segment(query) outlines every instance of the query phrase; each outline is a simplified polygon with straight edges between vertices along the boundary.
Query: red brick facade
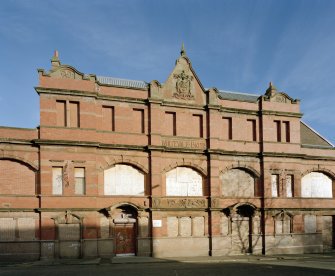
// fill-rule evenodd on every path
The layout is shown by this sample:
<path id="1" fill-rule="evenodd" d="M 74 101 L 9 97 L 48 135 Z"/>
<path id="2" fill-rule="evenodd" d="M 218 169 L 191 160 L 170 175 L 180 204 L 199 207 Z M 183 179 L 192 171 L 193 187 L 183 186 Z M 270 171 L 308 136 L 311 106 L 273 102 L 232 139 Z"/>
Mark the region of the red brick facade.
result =
<path id="1" fill-rule="evenodd" d="M 0 128 L 0 255 L 15 258 L 73 258 L 98 256 L 103 257 L 126 254 L 159 257 L 242 254 L 246 253 L 261 254 L 322 252 L 334 249 L 335 201 L 335 152 L 333 146 L 301 121 L 299 102 L 270 85 L 264 95 L 252 95 L 204 88 L 183 49 L 173 71 L 163 84 L 155 80 L 149 83 L 82 74 L 73 67 L 60 64 L 57 52 L 52 59 L 51 71 L 39 70 L 39 83 L 36 90 L 40 97 L 40 126 L 36 129 Z"/>

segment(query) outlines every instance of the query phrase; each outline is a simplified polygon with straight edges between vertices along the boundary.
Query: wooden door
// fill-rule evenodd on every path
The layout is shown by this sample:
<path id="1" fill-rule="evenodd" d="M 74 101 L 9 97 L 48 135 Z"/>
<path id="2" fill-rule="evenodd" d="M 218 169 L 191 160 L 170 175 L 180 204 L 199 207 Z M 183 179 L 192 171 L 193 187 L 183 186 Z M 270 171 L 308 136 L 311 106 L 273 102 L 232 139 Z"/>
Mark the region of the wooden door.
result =
<path id="1" fill-rule="evenodd" d="M 135 225 L 134 223 L 128 224 L 116 224 L 115 227 L 115 251 L 116 255 L 122 256 L 123 255 L 135 255 L 136 250 L 136 246 Z"/>

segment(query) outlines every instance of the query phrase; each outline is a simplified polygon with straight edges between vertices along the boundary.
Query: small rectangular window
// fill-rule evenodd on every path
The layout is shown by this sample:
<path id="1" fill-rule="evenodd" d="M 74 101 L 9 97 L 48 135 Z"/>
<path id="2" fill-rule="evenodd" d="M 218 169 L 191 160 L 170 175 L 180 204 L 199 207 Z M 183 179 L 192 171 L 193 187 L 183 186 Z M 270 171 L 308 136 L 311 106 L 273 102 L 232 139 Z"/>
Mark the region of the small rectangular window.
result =
<path id="1" fill-rule="evenodd" d="M 315 215 L 305 215 L 304 218 L 304 232 L 307 233 L 316 233 L 317 228 L 317 224 L 316 217 Z"/>
<path id="2" fill-rule="evenodd" d="M 285 141 L 289 143 L 290 141 L 290 122 L 288 121 L 284 121 L 283 124 L 285 133 L 284 138 L 285 136 Z"/>
<path id="3" fill-rule="evenodd" d="M 279 175 L 277 174 L 272 174 L 271 177 L 271 181 L 272 193 L 272 197 L 278 197 L 279 195 Z"/>
<path id="4" fill-rule="evenodd" d="M 276 130 L 276 136 L 277 142 L 281 142 L 281 121 L 277 120 L 273 121 L 275 122 Z"/>
<path id="5" fill-rule="evenodd" d="M 290 174 L 288 175 L 286 175 L 286 180 L 285 178 L 286 186 L 286 197 L 293 197 L 294 191 L 294 176 Z"/>
<path id="6" fill-rule="evenodd" d="M 232 140 L 232 118 L 230 117 L 224 117 L 222 118 L 223 120 L 223 139 L 228 140 Z"/>
<path id="7" fill-rule="evenodd" d="M 114 107 L 108 106 L 103 106 L 102 111 L 103 128 L 104 130 L 115 131 L 115 114 Z"/>
<path id="8" fill-rule="evenodd" d="M 70 122 L 69 127 L 80 127 L 79 112 L 79 102 L 74 102 L 70 101 L 69 103 L 70 117 Z"/>
<path id="9" fill-rule="evenodd" d="M 144 113 L 144 110 L 142 109 L 133 109 L 134 113 L 134 120 L 135 128 L 138 130 L 135 132 L 140 133 L 145 133 Z"/>
<path id="10" fill-rule="evenodd" d="M 56 105 L 57 119 L 57 126 L 66 126 L 66 101 L 56 101 Z"/>
<path id="11" fill-rule="evenodd" d="M 174 112 L 165 112 L 165 123 L 164 134 L 172 136 L 176 136 L 176 113 Z"/>
<path id="12" fill-rule="evenodd" d="M 199 114 L 193 114 L 193 125 L 192 127 L 194 131 L 195 137 L 198 137 L 202 138 L 203 136 L 203 116 Z"/>
<path id="13" fill-rule="evenodd" d="M 75 194 L 78 195 L 84 195 L 85 193 L 85 168 L 75 168 Z"/>
<path id="14" fill-rule="evenodd" d="M 61 195 L 63 192 L 63 168 L 61 167 L 53 167 L 52 170 L 52 194 L 55 195 Z"/>
<path id="15" fill-rule="evenodd" d="M 256 120 L 254 119 L 248 119 L 247 121 L 249 125 L 248 128 L 248 136 L 251 137 L 247 140 L 251 139 L 251 141 L 257 141 L 256 123 Z"/>

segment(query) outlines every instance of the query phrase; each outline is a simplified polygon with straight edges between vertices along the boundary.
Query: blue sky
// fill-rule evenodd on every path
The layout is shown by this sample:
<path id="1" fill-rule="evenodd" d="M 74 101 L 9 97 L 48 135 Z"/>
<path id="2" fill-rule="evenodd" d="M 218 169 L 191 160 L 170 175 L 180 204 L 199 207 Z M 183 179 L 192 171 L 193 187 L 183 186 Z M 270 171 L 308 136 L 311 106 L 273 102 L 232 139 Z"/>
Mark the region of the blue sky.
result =
<path id="1" fill-rule="evenodd" d="M 58 49 L 62 63 L 71 65 L 85 73 L 148 81 L 155 79 L 164 82 L 173 68 L 183 41 L 194 68 L 205 87 L 216 87 L 220 89 L 260 94 L 264 93 L 271 80 L 279 90 L 301 100 L 301 108 L 304 115 L 302 119 L 335 145 L 335 1 L 319 0 L 239 0 L 204 0 L 200 1 L 182 0 L 127 0 L 102 1 L 66 0 L 8 0 L 0 3 L 0 56 L 1 60 L 0 73 L 0 125 L 33 128 L 39 125 L 39 106 L 38 97 L 33 87 L 38 85 L 37 68 L 49 69 L 51 57 L 55 49 Z"/>

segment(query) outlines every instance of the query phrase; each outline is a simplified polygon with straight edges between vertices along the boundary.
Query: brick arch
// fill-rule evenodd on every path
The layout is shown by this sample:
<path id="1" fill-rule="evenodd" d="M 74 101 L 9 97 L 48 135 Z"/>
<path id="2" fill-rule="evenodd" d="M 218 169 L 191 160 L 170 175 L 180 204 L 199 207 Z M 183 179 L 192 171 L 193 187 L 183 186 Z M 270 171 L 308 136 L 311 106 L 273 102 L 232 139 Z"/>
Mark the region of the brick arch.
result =
<path id="1" fill-rule="evenodd" d="M 207 175 L 207 173 L 204 169 L 197 165 L 190 162 L 176 162 L 167 166 L 161 171 L 162 173 L 163 174 L 168 172 L 178 167 L 186 167 L 194 170 L 201 174 L 202 176 L 203 177 Z"/>
<path id="2" fill-rule="evenodd" d="M 1 157 L 0 156 L 0 160 L 8 160 L 12 161 L 17 162 L 28 167 L 34 171 L 35 173 L 39 169 L 37 165 L 30 161 L 24 158 L 18 156 L 12 155 L 6 155 Z"/>
<path id="3" fill-rule="evenodd" d="M 100 171 L 104 171 L 118 164 L 122 164 L 127 165 L 134 167 L 139 170 L 146 174 L 150 173 L 149 172 L 149 170 L 139 163 L 135 161 L 128 158 L 121 157 L 117 157 L 110 160 L 106 160 L 107 165 L 103 166 L 100 166 Z"/>
<path id="4" fill-rule="evenodd" d="M 0 190 L 0 194 L 5 194 L 16 195 L 20 194 L 31 195 L 35 195 L 38 181 L 37 176 L 37 172 L 36 168 L 32 167 L 30 164 L 16 158 L 15 158 L 2 157 L 0 160 L 0 184 L 1 182 Z"/>
<path id="5" fill-rule="evenodd" d="M 303 177 L 312 172 L 316 172 L 323 173 L 330 177 L 333 180 L 335 180 L 335 173 L 328 169 L 324 168 L 319 168 L 315 167 L 313 168 L 305 171 L 300 175 Z"/>
<path id="6" fill-rule="evenodd" d="M 109 211 L 113 211 L 113 210 L 123 206 L 127 206 L 131 207 L 138 212 L 142 210 L 143 208 L 133 203 L 129 202 L 121 202 L 114 204 L 108 208 L 107 209 L 111 210 Z"/>
<path id="7" fill-rule="evenodd" d="M 229 166 L 220 171 L 220 174 L 223 174 L 229 171 L 230 170 L 234 169 L 238 169 L 243 170 L 252 175 L 253 177 L 258 178 L 260 177 L 260 173 L 255 169 L 249 166 L 245 165 L 233 165 Z"/>

